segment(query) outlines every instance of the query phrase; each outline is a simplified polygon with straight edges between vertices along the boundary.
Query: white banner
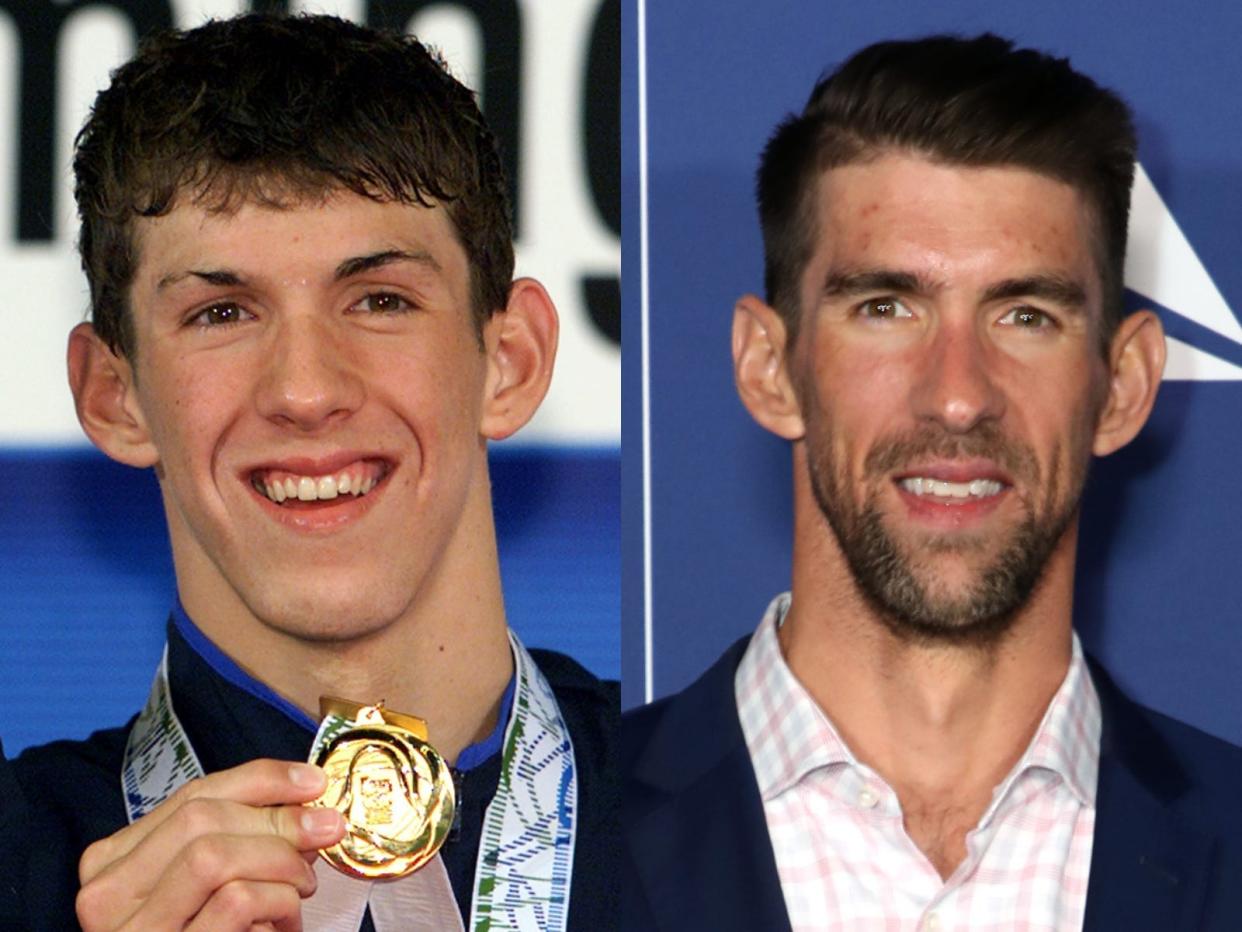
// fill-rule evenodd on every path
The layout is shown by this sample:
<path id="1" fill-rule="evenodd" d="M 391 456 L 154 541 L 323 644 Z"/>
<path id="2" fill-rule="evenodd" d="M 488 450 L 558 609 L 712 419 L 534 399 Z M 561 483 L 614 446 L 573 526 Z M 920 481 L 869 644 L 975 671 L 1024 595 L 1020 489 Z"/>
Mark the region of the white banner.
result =
<path id="1" fill-rule="evenodd" d="M 489 48 L 521 55 L 517 84 L 499 83 L 497 94 L 516 101 L 517 273 L 542 280 L 561 312 L 561 345 L 550 395 L 533 423 L 517 435 L 516 443 L 616 445 L 620 444 L 619 237 L 617 112 L 619 4 L 604 0 L 517 0 L 489 4 L 431 3 L 405 25 L 423 40 L 440 48 L 458 77 L 481 93 L 483 107 L 504 142 L 488 107 L 485 60 Z M 64 354 L 67 331 L 88 314 L 87 288 L 73 245 L 77 232 L 70 168 L 72 140 L 110 71 L 130 56 L 136 45 L 134 21 L 164 17 L 183 28 L 251 9 L 243 0 L 125 0 L 87 3 L 80 0 L 0 0 L 0 273 L 5 298 L 0 303 L 0 367 L 4 404 L 0 406 L 0 445 L 54 445 L 85 442 L 75 418 L 65 379 Z M 334 13 L 361 21 L 367 6 L 362 0 L 289 4 L 293 10 Z M 591 79 L 591 56 L 609 56 L 611 79 Z M 49 156 L 40 140 L 50 141 L 51 184 L 39 182 Z M 588 139 L 608 140 L 588 150 Z"/>

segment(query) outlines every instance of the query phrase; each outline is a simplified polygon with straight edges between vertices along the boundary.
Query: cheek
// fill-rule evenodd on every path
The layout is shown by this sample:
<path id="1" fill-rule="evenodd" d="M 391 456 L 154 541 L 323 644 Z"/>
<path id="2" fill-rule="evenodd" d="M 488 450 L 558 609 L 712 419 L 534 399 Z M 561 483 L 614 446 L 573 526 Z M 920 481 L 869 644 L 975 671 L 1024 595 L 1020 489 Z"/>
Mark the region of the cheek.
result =
<path id="1" fill-rule="evenodd" d="M 427 440 L 437 437 L 449 438 L 465 434 L 472 436 L 477 433 L 480 416 L 484 371 L 481 355 L 456 351 L 436 353 L 417 352 L 388 352 L 375 361 L 375 371 L 382 373 L 382 382 L 372 385 L 389 399 L 389 403 Z"/>
<path id="2" fill-rule="evenodd" d="M 249 402 L 251 388 L 233 372 L 215 366 L 209 372 L 181 360 L 168 363 L 164 371 L 169 375 L 149 381 L 142 404 L 152 436 L 163 461 L 174 459 L 194 460 L 205 450 L 212 450 L 227 432 L 229 424 L 237 419 L 239 413 Z"/>
<path id="3" fill-rule="evenodd" d="M 1045 513 L 1055 513 L 1080 496 L 1090 462 L 1094 433 L 1095 411 L 1084 395 L 1077 406 L 1046 412 L 1038 436 L 1040 440 L 1033 441 L 1033 452 L 1043 474 L 1040 481 L 1043 488 L 1041 504 Z"/>
<path id="4" fill-rule="evenodd" d="M 814 369 L 814 383 L 806 397 L 813 398 L 815 409 L 812 415 L 835 437 L 838 455 L 846 452 L 846 446 L 860 459 L 877 437 L 900 430 L 911 422 L 910 405 L 909 364 L 881 353 L 838 352 L 822 354 Z"/>

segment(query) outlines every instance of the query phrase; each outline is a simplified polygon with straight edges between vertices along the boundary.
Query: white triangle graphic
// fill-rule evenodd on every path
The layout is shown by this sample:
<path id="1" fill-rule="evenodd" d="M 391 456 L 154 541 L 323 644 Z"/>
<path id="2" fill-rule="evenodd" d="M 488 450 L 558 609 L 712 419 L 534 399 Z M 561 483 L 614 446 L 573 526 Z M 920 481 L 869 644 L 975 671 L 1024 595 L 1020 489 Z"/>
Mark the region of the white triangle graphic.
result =
<path id="1" fill-rule="evenodd" d="M 1127 287 L 1242 346 L 1242 326 L 1232 312 L 1141 165 L 1136 162 L 1129 223 L 1129 236 L 1124 278 Z M 1169 337 L 1165 378 L 1173 380 L 1242 380 L 1242 368 Z"/>
<path id="2" fill-rule="evenodd" d="M 1166 365 L 1163 378 L 1167 381 L 1242 381 L 1242 367 L 1236 365 L 1170 337 L 1166 337 L 1167 351 Z"/>

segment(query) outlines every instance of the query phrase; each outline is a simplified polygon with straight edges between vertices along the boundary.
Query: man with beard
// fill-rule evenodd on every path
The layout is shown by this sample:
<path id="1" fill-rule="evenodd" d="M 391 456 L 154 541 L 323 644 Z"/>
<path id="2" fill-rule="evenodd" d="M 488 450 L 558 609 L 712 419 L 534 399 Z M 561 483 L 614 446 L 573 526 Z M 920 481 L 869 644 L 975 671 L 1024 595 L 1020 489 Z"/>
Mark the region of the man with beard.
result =
<path id="1" fill-rule="evenodd" d="M 1061 61 L 986 36 L 883 43 L 864 49 L 816 86 L 804 111 L 780 124 L 762 156 L 757 189 L 765 246 L 767 300 L 744 296 L 735 307 L 732 345 L 739 396 L 760 425 L 792 442 L 794 534 L 791 592 L 775 599 L 758 629 L 683 693 L 631 714 L 622 726 L 625 791 L 624 922 L 632 929 L 1196 929 L 1241 927 L 1242 751 L 1128 701 L 1084 655 L 1070 625 L 1079 503 L 1090 459 L 1117 451 L 1138 433 L 1153 406 L 1166 352 L 1160 322 L 1151 311 L 1122 316 L 1122 270 L 1136 143 L 1127 106 Z"/>

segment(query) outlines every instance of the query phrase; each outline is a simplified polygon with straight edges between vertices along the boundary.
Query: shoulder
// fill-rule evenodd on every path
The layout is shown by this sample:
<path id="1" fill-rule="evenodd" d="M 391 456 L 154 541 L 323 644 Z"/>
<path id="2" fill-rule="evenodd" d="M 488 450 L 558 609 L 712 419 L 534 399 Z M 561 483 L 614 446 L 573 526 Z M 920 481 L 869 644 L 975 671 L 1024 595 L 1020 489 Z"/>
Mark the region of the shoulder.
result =
<path id="1" fill-rule="evenodd" d="M 529 653 L 552 689 L 575 744 L 576 753 L 580 739 L 595 751 L 610 752 L 615 750 L 620 711 L 620 686 L 618 681 L 600 679 L 571 657 L 561 653 L 544 649 L 531 649 Z"/>
<path id="2" fill-rule="evenodd" d="M 1197 800 L 1212 813 L 1212 820 L 1225 819 L 1233 831 L 1242 836 L 1242 807 L 1239 803 L 1239 790 L 1242 786 L 1242 748 L 1161 713 L 1136 705 L 1136 713 L 1144 717 L 1159 740 L 1148 744 L 1153 753 L 1162 749 L 1175 761 L 1185 779 L 1188 798 Z"/>
<path id="3" fill-rule="evenodd" d="M 1200 785 L 1214 791 L 1230 788 L 1234 796 L 1242 785 L 1242 748 L 1159 712 L 1141 706 L 1137 707 L 1166 744 L 1177 756 Z"/>
<path id="4" fill-rule="evenodd" d="M 577 780 L 578 805 L 573 872 L 573 894 L 570 899 L 569 927 L 574 930 L 614 929 L 619 906 L 617 875 L 620 793 L 617 778 L 617 754 L 620 694 L 618 681 L 601 680 L 572 658 L 554 651 L 534 649 L 528 651 L 551 687 L 572 739 Z"/>
<path id="5" fill-rule="evenodd" d="M 69 828 L 89 841 L 110 833 L 126 820 L 120 785 L 121 765 L 129 729 L 127 724 L 121 727 L 99 731 L 82 740 L 62 740 L 26 749 L 13 762 L 14 773 L 32 807 L 60 816 Z"/>
<path id="6" fill-rule="evenodd" d="M 605 680 L 596 676 L 580 663 L 566 654 L 543 648 L 531 648 L 528 652 L 558 696 L 563 692 L 574 692 L 594 695 L 606 702 L 610 698 L 616 699 L 619 695 L 619 682 L 615 680 Z"/>
<path id="7" fill-rule="evenodd" d="M 75 929 L 74 901 L 78 888 L 77 867 L 82 851 L 93 841 L 111 834 L 127 824 L 120 783 L 120 773 L 128 726 L 93 733 L 86 740 L 64 740 L 26 749 L 10 763 L 10 776 L 23 805 L 23 835 L 17 842 L 22 865 L 19 882 L 26 927 L 33 929 Z"/>
<path id="8" fill-rule="evenodd" d="M 642 781 L 644 772 L 650 769 L 662 770 L 665 762 L 691 754 L 699 760 L 712 761 L 742 740 L 734 695 L 734 680 L 737 668 L 749 642 L 747 637 L 736 642 L 707 670 L 697 679 L 680 691 L 643 706 L 629 710 L 622 716 L 621 737 L 621 766 L 625 779 Z"/>
<path id="9" fill-rule="evenodd" d="M 23 928 L 22 911 L 23 893 L 21 879 L 25 871 L 23 860 L 20 855 L 22 838 L 29 837 L 29 818 L 24 797 L 18 784 L 11 765 L 5 758 L 2 745 L 0 745 L 0 929 Z"/>
<path id="10" fill-rule="evenodd" d="M 1227 834 L 1242 839 L 1242 809 L 1237 792 L 1242 785 L 1242 748 L 1129 699 L 1098 664 L 1093 663 L 1090 672 L 1100 698 L 1102 719 L 1101 767 L 1120 766 L 1130 771 L 1181 815 L 1213 834 Z"/>

